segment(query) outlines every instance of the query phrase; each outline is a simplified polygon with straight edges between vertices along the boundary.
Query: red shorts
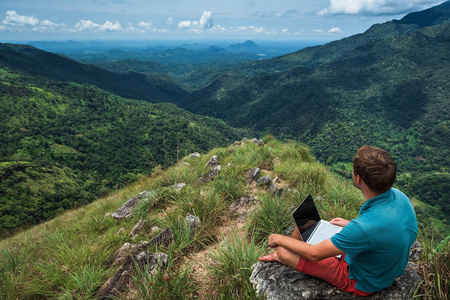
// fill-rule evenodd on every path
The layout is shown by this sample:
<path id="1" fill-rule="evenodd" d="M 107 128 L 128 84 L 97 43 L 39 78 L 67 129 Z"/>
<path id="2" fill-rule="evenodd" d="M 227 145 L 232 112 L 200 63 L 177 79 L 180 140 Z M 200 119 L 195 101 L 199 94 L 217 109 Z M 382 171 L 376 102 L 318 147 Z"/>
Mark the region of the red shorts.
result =
<path id="1" fill-rule="evenodd" d="M 357 296 L 366 296 L 370 294 L 366 292 L 361 291 L 355 288 L 356 280 L 352 279 L 349 279 L 349 269 L 347 264 L 344 259 L 345 255 L 340 258 L 334 257 L 327 258 L 322 260 L 318 262 L 314 262 L 306 259 L 302 257 L 299 261 L 297 268 L 298 271 L 303 273 L 326 281 L 332 285 L 342 290 L 342 291 L 350 293 Z"/>

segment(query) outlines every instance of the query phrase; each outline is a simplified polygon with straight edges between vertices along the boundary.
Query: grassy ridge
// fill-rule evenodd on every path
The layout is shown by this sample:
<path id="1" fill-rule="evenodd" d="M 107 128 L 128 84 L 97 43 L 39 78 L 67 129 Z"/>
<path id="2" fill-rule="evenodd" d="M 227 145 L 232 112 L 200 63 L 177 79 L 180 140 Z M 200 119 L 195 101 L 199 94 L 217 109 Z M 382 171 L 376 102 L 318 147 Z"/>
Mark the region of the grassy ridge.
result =
<path id="1" fill-rule="evenodd" d="M 97 196 L 136 180 L 144 174 L 149 174 L 155 166 L 168 166 L 179 158 L 195 151 L 205 152 L 215 146 L 224 145 L 243 135 L 243 131 L 229 127 L 224 122 L 194 115 L 182 110 L 171 104 L 152 104 L 143 101 L 129 100 L 108 93 L 92 86 L 50 81 L 46 79 L 15 73 L 7 69 L 0 69 L 0 168 L 0 236 L 5 235 L 17 226 L 35 224 L 48 219 L 65 209 L 87 204 Z"/>
<path id="2" fill-rule="evenodd" d="M 234 152 L 228 147 L 215 149 L 200 158 L 184 158 L 176 165 L 164 171 L 160 170 L 130 186 L 84 207 L 66 212 L 52 220 L 0 242 L 0 296 L 7 299 L 59 298 L 68 299 L 92 299 L 100 285 L 118 269 L 111 264 L 117 250 L 126 242 L 136 243 L 142 240 L 149 240 L 156 234 L 147 230 L 132 241 L 127 233 L 139 219 L 146 220 L 149 226 L 168 227 L 174 234 L 174 243 L 167 248 L 151 249 L 168 253 L 170 268 L 156 273 L 145 272 L 133 275 L 134 287 L 126 295 L 132 299 L 256 299 L 249 282 L 250 268 L 260 254 L 268 251 L 265 240 L 271 232 L 284 232 L 291 223 L 291 211 L 309 192 L 323 197 L 318 203 L 319 211 L 326 219 L 334 215 L 353 219 L 364 200 L 359 191 L 348 181 L 330 172 L 312 157 L 308 148 L 298 144 L 285 144 L 267 136 L 263 147 L 250 143 L 234 147 Z M 442 262 L 449 260 L 448 244 L 437 246 L 421 234 L 421 241 L 426 247 L 423 263 L 426 279 L 418 293 L 439 299 L 448 294 L 448 287 L 443 284 L 448 281 L 449 275 Z M 248 183 L 245 173 L 249 168 L 261 167 L 263 175 L 278 176 L 284 186 L 299 191 L 272 196 L 263 188 Z M 154 197 L 135 207 L 132 217 L 119 221 L 104 215 L 115 210 L 129 198 L 144 190 L 155 190 Z M 239 226 L 235 212 L 229 210 L 230 205 L 241 196 L 252 194 L 258 199 L 253 213 L 247 216 L 245 225 Z M 198 178 L 207 170 L 206 163 L 212 155 L 218 155 L 222 169 L 215 181 L 199 182 Z M 200 218 L 202 226 L 192 237 L 183 218 L 188 214 L 194 214 Z M 183 182 L 188 185 L 178 192 L 168 186 Z M 205 270 L 206 280 L 192 272 L 193 267 Z M 201 263 L 192 258 L 206 256 L 212 258 Z M 125 233 L 118 235 L 119 228 L 125 228 Z M 230 234 L 226 234 L 223 228 L 228 226 Z"/>

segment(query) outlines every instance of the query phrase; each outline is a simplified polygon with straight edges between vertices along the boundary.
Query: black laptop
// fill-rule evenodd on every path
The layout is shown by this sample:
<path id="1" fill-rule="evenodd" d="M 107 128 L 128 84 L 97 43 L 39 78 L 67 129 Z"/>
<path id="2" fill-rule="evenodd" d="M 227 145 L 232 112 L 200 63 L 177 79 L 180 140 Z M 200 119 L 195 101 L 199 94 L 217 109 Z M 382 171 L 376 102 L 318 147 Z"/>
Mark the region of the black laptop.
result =
<path id="1" fill-rule="evenodd" d="M 304 241 L 310 244 L 317 244 L 331 237 L 338 232 L 342 230 L 343 227 L 331 224 L 327 221 L 321 219 L 314 202 L 310 193 L 296 209 L 293 214 L 293 217 L 301 235 Z"/>

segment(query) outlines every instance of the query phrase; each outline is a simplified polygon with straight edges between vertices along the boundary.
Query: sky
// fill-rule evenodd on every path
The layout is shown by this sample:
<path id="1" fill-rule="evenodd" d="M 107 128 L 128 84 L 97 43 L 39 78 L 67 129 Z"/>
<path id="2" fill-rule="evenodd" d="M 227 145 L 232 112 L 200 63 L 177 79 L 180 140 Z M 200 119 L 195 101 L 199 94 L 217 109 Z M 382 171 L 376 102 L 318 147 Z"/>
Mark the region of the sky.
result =
<path id="1" fill-rule="evenodd" d="M 144 0 L 0 0 L 0 42 L 62 40 L 123 40 L 190 39 L 281 40 L 334 40 L 364 32 L 374 24 L 402 18 L 407 13 L 422 10 L 439 4 L 445 1 L 424 0 L 262 0 Z"/>

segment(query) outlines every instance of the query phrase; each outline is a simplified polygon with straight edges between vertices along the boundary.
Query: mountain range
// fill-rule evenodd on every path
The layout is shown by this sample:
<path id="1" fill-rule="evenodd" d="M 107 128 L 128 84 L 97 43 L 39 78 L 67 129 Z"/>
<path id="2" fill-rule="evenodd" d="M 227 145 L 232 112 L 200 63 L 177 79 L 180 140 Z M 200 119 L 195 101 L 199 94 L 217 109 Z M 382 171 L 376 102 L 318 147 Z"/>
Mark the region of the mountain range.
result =
<path id="1" fill-rule="evenodd" d="M 10 168 L 1 175 L 8 179 L 16 171 L 11 165 L 37 163 L 70 170 L 69 174 L 81 172 L 83 180 L 90 176 L 96 180 L 105 175 L 105 163 L 94 163 L 94 156 L 105 159 L 114 154 L 114 148 L 127 149 L 137 143 L 143 147 L 155 129 L 180 124 L 198 138 L 185 151 L 202 144 L 204 149 L 213 145 L 211 133 L 217 130 L 228 141 L 245 133 L 240 128 L 260 135 L 271 134 L 283 139 L 293 139 L 309 146 L 316 157 L 341 175 L 349 177 L 351 173 L 351 157 L 360 145 L 371 144 L 386 149 L 396 158 L 399 166 L 398 184 L 410 194 L 441 209 L 444 219 L 450 215 L 450 205 L 447 200 L 450 192 L 450 77 L 450 0 L 436 7 L 407 15 L 402 19 L 375 25 L 363 33 L 323 45 L 306 48 L 294 53 L 270 59 L 220 64 L 204 62 L 193 67 L 194 61 L 184 61 L 175 72 L 166 65 L 167 61 L 142 62 L 136 58 L 108 63 L 108 70 L 92 65 L 25 45 L 0 44 L 0 65 L 2 69 L 2 109 L 3 119 L 1 131 L 3 168 Z M 99 167 L 86 173 L 75 162 L 82 153 L 85 159 L 92 153 L 80 150 L 81 144 L 74 141 L 77 134 L 88 137 L 95 154 L 86 165 Z M 133 138 L 110 142 L 108 152 L 97 151 L 116 129 L 127 138 L 127 131 L 137 133 Z M 168 164 L 167 157 L 175 158 L 179 145 L 172 140 L 168 155 L 160 154 L 154 164 Z M 124 175 L 129 165 L 122 160 L 128 155 L 111 160 L 119 165 L 110 180 Z M 176 48 L 165 51 L 172 57 L 186 57 L 187 49 Z M 157 153 L 158 145 L 166 143 L 167 139 L 162 138 L 154 141 L 149 148 Z M 210 55 L 223 55 L 223 48 L 213 47 L 208 49 Z M 175 104 L 159 104 L 159 114 L 151 113 L 156 108 L 147 102 L 167 102 Z M 254 42 L 233 46 L 242 49 L 255 48 Z M 143 171 L 139 168 L 131 171 L 130 179 Z M 23 187 L 12 193 L 23 197 Z M 127 116 L 116 116 L 127 107 Z M 11 179 L 5 191 L 15 184 Z M 200 115 L 209 117 L 194 122 Z M 33 118 L 38 106 L 39 118 Z M 80 110 L 85 119 L 76 117 Z M 66 154 L 55 156 L 55 150 Z M 129 99 L 117 98 L 112 93 Z M 201 136 L 208 131 L 207 139 Z M 180 130 L 175 127 L 168 132 Z"/>

